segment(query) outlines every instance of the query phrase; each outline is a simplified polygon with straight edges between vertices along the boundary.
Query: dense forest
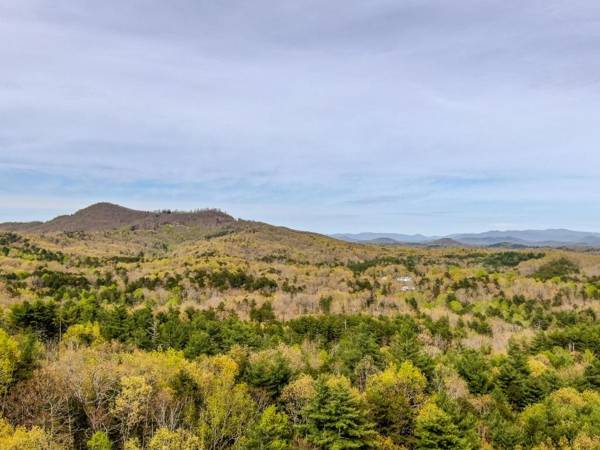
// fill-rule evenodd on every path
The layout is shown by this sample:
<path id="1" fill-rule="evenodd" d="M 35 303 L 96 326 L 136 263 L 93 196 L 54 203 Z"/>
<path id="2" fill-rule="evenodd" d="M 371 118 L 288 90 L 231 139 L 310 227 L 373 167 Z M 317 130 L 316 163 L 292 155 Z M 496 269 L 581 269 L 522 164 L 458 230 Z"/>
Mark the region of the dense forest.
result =
<path id="1" fill-rule="evenodd" d="M 260 224 L 247 223 L 214 230 L 165 225 L 153 230 L 120 229 L 115 231 L 32 234 L 2 232 L 0 238 L 0 448 L 5 449 L 336 449 L 600 449 L 600 259 L 600 254 L 593 250 L 441 248 L 359 245 Z"/>

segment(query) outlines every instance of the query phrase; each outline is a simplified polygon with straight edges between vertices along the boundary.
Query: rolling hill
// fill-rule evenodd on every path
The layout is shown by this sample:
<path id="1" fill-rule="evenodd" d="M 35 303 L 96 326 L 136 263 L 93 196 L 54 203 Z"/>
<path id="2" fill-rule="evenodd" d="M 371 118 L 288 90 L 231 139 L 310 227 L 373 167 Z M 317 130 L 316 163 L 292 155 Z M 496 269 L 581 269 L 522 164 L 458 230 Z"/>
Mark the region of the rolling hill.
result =
<path id="1" fill-rule="evenodd" d="M 131 227 L 137 229 L 153 229 L 167 224 L 191 226 L 221 226 L 231 224 L 235 222 L 234 218 L 218 210 L 208 209 L 189 212 L 172 211 L 168 210 L 155 212 L 134 210 L 119 205 L 104 202 L 94 204 L 78 211 L 71 215 L 63 215 L 46 222 L 31 222 L 25 223 L 11 222 L 0 224 L 0 229 L 11 231 L 18 231 L 38 233 L 59 232 L 91 231 L 108 230 L 124 227 Z"/>
<path id="2" fill-rule="evenodd" d="M 449 237 L 402 245 L 388 237 L 373 237 L 367 245 L 263 223 L 236 219 L 219 211 L 149 212 L 103 203 L 45 222 L 3 224 L 0 239 L 0 352 L 4 356 L 0 384 L 0 448 L 84 449 L 76 443 L 92 442 L 98 434 L 91 425 L 114 431 L 120 449 L 184 448 L 163 422 L 165 410 L 192 446 L 223 425 L 206 422 L 209 401 L 223 418 L 236 413 L 248 421 L 285 414 L 302 421 L 298 401 L 312 402 L 318 390 L 335 381 L 346 390 L 345 398 L 373 402 L 383 399 L 391 417 L 399 417 L 398 409 L 387 406 L 398 399 L 406 380 L 418 389 L 422 404 L 414 407 L 427 412 L 440 393 L 456 395 L 469 411 L 496 407 L 491 392 L 502 394 L 502 409 L 514 408 L 516 426 L 525 427 L 531 407 L 538 409 L 554 396 L 562 409 L 566 398 L 574 398 L 583 415 L 599 416 L 583 403 L 596 392 L 575 390 L 596 381 L 600 303 L 600 252 L 574 249 L 515 249 L 516 244 L 502 242 L 486 248 L 468 245 Z M 119 425 L 131 417 L 129 403 L 144 413 L 134 435 Z M 495 426 L 495 417 L 473 418 L 468 423 Z M 22 446 L 24 436 L 40 438 L 33 445 Z M 493 448 L 483 443 L 455 448 Z M 527 387 L 527 404 L 516 387 Z M 6 435 L 18 444 L 5 446 Z M 520 377 L 507 385 L 507 375 Z M 143 438 L 153 445 L 138 447 Z M 427 386 L 439 386 L 429 395 Z"/>

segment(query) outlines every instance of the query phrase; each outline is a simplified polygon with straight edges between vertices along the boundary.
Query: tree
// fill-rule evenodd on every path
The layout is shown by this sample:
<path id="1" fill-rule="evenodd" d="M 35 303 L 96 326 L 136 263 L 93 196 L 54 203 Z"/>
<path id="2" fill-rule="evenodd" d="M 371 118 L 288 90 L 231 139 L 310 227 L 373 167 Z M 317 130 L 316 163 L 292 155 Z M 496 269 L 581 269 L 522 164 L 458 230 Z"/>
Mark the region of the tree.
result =
<path id="1" fill-rule="evenodd" d="M 112 446 L 110 440 L 106 433 L 97 430 L 87 442 L 87 446 L 89 450 L 111 450 Z"/>
<path id="2" fill-rule="evenodd" d="M 508 357 L 501 362 L 496 379 L 498 385 L 502 390 L 509 402 L 521 409 L 531 402 L 532 398 L 531 381 L 529 378 L 530 372 L 524 350 L 517 345 L 511 342 L 508 349 Z"/>
<path id="3" fill-rule="evenodd" d="M 204 450 L 219 450 L 235 446 L 247 432 L 249 427 L 256 418 L 256 406 L 249 394 L 247 386 L 243 384 L 236 384 L 235 380 L 238 374 L 238 367 L 234 360 L 225 356 L 215 356 L 202 361 L 197 374 L 200 388 L 203 398 L 203 407 L 200 413 L 198 430 Z"/>
<path id="4" fill-rule="evenodd" d="M 264 322 L 271 322 L 276 319 L 271 302 L 265 302 L 258 308 L 252 307 L 250 314 L 250 319 L 259 323 Z"/>
<path id="5" fill-rule="evenodd" d="M 288 416 L 284 413 L 279 413 L 275 406 L 271 405 L 264 410 L 260 418 L 254 427 L 247 442 L 243 447 L 249 450 L 284 450 L 290 448 L 289 440 L 291 436 L 291 429 Z"/>
<path id="6" fill-rule="evenodd" d="M 278 396 L 283 388 L 289 381 L 292 375 L 292 371 L 288 362 L 280 352 L 275 353 L 269 351 L 253 355 L 245 371 L 244 378 L 251 386 L 262 388 L 273 399 Z"/>
<path id="7" fill-rule="evenodd" d="M 17 339 L 19 357 L 13 375 L 14 379 L 18 381 L 27 379 L 31 376 L 33 372 L 38 366 L 40 357 L 43 351 L 43 347 L 32 332 L 27 334 L 18 336 Z"/>
<path id="8" fill-rule="evenodd" d="M 397 444 L 408 444 L 412 442 L 415 413 L 424 401 L 427 381 L 420 371 L 411 362 L 406 361 L 398 368 L 391 366 L 384 371 L 370 377 L 367 383 L 366 395 L 371 417 L 376 423 L 378 432 L 390 438 Z"/>
<path id="9" fill-rule="evenodd" d="M 315 396 L 305 409 L 303 413 L 305 423 L 301 427 L 308 441 L 320 448 L 335 450 L 373 448 L 376 434 L 373 430 L 373 424 L 367 417 L 367 411 L 357 392 L 353 391 L 348 380 L 342 377 L 326 379 L 320 378 L 317 383 Z"/>
<path id="10" fill-rule="evenodd" d="M 485 394 L 490 392 L 493 387 L 493 384 L 489 374 L 490 373 L 490 369 L 489 365 L 481 353 L 481 352 L 470 349 L 464 351 L 462 355 L 457 359 L 456 364 L 457 369 L 462 378 L 466 381 L 470 392 L 474 394 Z"/>
<path id="11" fill-rule="evenodd" d="M 523 443 L 523 433 L 519 425 L 505 417 L 496 409 L 494 409 L 487 419 L 491 441 L 495 448 L 504 449 L 515 449 L 519 445 Z"/>
<path id="12" fill-rule="evenodd" d="M 14 379 L 14 374 L 17 368 L 20 358 L 20 353 L 18 343 L 10 335 L 0 328 L 0 394 L 4 394 Z"/>
<path id="13" fill-rule="evenodd" d="M 546 281 L 555 278 L 564 278 L 571 274 L 579 272 L 579 267 L 572 261 L 565 257 L 551 260 L 539 267 L 533 275 L 537 280 Z"/>
<path id="14" fill-rule="evenodd" d="M 360 362 L 368 357 L 376 367 L 382 360 L 380 348 L 372 334 L 367 331 L 360 330 L 356 332 L 349 332 L 340 339 L 333 353 L 333 360 L 332 364 L 335 368 L 337 372 L 349 377 L 355 382 L 359 372 L 355 371 Z"/>
<path id="15" fill-rule="evenodd" d="M 461 437 L 457 426 L 453 424 L 449 415 L 436 405 L 434 401 L 430 401 L 423 406 L 416 419 L 415 430 L 415 436 L 417 444 L 417 448 L 422 449 L 465 449 L 469 448 L 465 443 Z"/>
<path id="16" fill-rule="evenodd" d="M 30 330 L 34 332 L 44 339 L 50 339 L 58 335 L 60 331 L 61 325 L 58 312 L 58 306 L 56 302 L 50 301 L 37 300 L 34 302 L 25 301 L 11 307 L 8 320 L 11 325 L 22 330 Z"/>
<path id="17" fill-rule="evenodd" d="M 69 327 L 63 336 L 62 341 L 65 345 L 70 345 L 77 346 L 81 345 L 88 346 L 102 343 L 104 340 L 101 334 L 100 324 L 87 322 L 82 324 L 76 324 Z"/>
<path id="18" fill-rule="evenodd" d="M 527 444 L 533 445 L 543 443 L 547 441 L 557 445 L 564 441 L 571 443 L 582 433 L 592 437 L 600 437 L 600 393 L 593 391 L 579 392 L 572 388 L 562 388 L 552 393 L 541 402 L 527 406 L 519 416 L 520 423 L 524 430 Z"/>
<path id="19" fill-rule="evenodd" d="M 132 430 L 140 423 L 147 418 L 149 401 L 152 391 L 152 387 L 148 384 L 143 376 L 125 376 L 121 381 L 121 392 L 117 395 L 112 412 L 121 421 L 121 431 L 124 442 L 128 438 Z"/>
<path id="20" fill-rule="evenodd" d="M 308 375 L 303 375 L 286 386 L 282 391 L 280 399 L 288 416 L 291 420 L 293 424 L 298 424 L 301 420 L 302 416 L 302 412 L 305 408 L 315 396 L 315 382 L 313 378 Z"/>
<path id="21" fill-rule="evenodd" d="M 600 359 L 595 359 L 591 364 L 586 367 L 584 374 L 585 381 L 587 385 L 591 388 L 596 389 L 600 389 Z"/>
<path id="22" fill-rule="evenodd" d="M 467 448 L 478 448 L 480 441 L 480 436 L 477 429 L 477 416 L 478 412 L 468 400 L 463 397 L 452 398 L 446 391 L 442 389 L 437 393 L 435 398 L 436 404 L 439 407 L 449 416 L 451 423 L 457 427 L 463 446 Z"/>
<path id="23" fill-rule="evenodd" d="M 172 431 L 164 428 L 159 428 L 152 437 L 147 447 L 148 450 L 169 450 L 173 449 L 182 450 L 197 450 L 201 449 L 200 440 L 190 432 L 180 429 Z"/>
<path id="24" fill-rule="evenodd" d="M 392 361 L 399 365 L 405 361 L 411 361 L 430 381 L 433 377 L 434 369 L 434 363 L 431 357 L 423 350 L 423 346 L 418 339 L 416 334 L 413 330 L 407 329 L 403 329 L 393 337 L 388 350 Z"/>
<path id="25" fill-rule="evenodd" d="M 173 393 L 174 397 L 181 408 L 183 419 L 188 424 L 192 425 L 197 423 L 198 415 L 201 408 L 202 400 L 202 395 L 197 380 L 193 378 L 188 371 L 181 369 L 168 381 L 169 386 Z"/>
<path id="26" fill-rule="evenodd" d="M 4 450 L 28 450 L 51 449 L 55 449 L 59 448 L 45 431 L 38 427 L 34 427 L 27 429 L 20 427 L 13 428 L 10 424 L 0 417 L 0 448 Z"/>
<path id="27" fill-rule="evenodd" d="M 213 346 L 212 340 L 210 335 L 206 331 L 202 330 L 193 330 L 190 334 L 187 344 L 184 351 L 187 358 L 193 359 L 197 357 L 202 354 L 206 354 L 215 353 L 211 351 Z"/>

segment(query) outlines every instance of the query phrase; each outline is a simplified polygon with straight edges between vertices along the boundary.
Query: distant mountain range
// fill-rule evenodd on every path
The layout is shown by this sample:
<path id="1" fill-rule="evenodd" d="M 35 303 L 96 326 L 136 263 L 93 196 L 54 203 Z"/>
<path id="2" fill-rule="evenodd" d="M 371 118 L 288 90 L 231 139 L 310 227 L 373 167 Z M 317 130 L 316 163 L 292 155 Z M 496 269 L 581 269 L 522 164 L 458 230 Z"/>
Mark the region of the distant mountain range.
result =
<path id="1" fill-rule="evenodd" d="M 490 231 L 479 233 L 465 233 L 442 236 L 427 236 L 419 234 L 377 233 L 333 234 L 332 237 L 342 240 L 352 242 L 395 245 L 402 244 L 433 246 L 446 246 L 461 245 L 495 247 L 600 247 L 600 233 L 576 231 L 565 229 L 548 229 L 546 230 L 522 230 Z"/>
<path id="2" fill-rule="evenodd" d="M 362 242 L 385 243 L 422 243 L 436 239 L 440 237 L 433 237 L 420 234 L 413 234 L 413 235 L 393 233 L 382 233 L 362 232 L 364 233 L 348 234 L 334 234 L 330 236 L 340 240 L 352 242 Z"/>

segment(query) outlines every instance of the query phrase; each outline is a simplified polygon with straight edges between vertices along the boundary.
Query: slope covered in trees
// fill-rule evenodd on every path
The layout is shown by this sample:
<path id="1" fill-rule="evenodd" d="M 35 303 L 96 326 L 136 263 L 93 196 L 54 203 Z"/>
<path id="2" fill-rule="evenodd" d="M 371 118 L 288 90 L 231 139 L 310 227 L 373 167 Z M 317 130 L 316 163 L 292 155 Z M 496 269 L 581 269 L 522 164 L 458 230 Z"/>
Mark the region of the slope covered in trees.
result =
<path id="1" fill-rule="evenodd" d="M 414 248 L 354 244 L 259 223 L 237 221 L 219 224 L 165 223 L 150 228 L 125 226 L 113 229 L 35 233 L 3 232 L 0 236 L 0 448 L 15 449 L 229 449 L 367 449 L 490 449 L 597 449 L 600 442 L 600 254 L 592 251 Z"/>

